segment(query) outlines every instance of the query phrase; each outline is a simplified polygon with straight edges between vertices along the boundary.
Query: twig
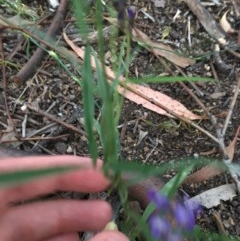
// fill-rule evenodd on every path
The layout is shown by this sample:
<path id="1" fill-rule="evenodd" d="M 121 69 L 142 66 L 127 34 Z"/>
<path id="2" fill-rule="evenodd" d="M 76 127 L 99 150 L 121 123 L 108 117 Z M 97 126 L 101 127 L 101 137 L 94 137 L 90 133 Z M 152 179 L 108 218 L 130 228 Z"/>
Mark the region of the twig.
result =
<path id="1" fill-rule="evenodd" d="M 32 141 L 47 140 L 54 140 L 64 138 L 69 136 L 71 134 L 62 134 L 64 135 L 54 136 L 40 137 L 36 136 L 38 137 L 31 137 L 21 138 L 18 140 L 10 140 L 0 141 L 1 145 L 3 142 L 3 144 L 10 143 L 20 142 L 27 141 Z"/>
<path id="2" fill-rule="evenodd" d="M 40 65 L 41 62 L 45 55 L 44 47 L 41 43 L 40 45 L 36 51 L 29 60 L 17 74 L 17 75 L 13 77 L 16 78 L 20 79 L 20 81 L 24 82 L 26 81 L 33 76 L 36 70 L 36 67 Z M 51 25 L 50 26 L 46 34 L 47 38 L 52 37 L 54 37 L 60 27 L 67 10 L 67 7 L 69 0 L 62 0 L 59 6 Z"/>
<path id="3" fill-rule="evenodd" d="M 220 48 L 219 44 L 215 44 L 214 46 L 213 59 L 214 62 L 217 67 L 217 69 L 223 72 L 230 71 L 232 68 L 233 67 L 225 63 L 222 59 L 220 55 Z"/>
<path id="4" fill-rule="evenodd" d="M 56 122 L 65 127 L 68 129 L 69 129 L 79 134 L 87 136 L 86 135 L 86 133 L 82 130 L 78 128 L 76 128 L 76 127 L 61 120 L 60 120 L 54 116 L 47 113 L 43 111 L 38 108 L 35 107 L 30 104 L 26 104 L 27 108 L 43 116 L 44 116 L 49 119 Z"/>
<path id="5" fill-rule="evenodd" d="M 224 124 L 221 134 L 223 136 L 225 135 L 230 119 L 232 115 L 235 104 L 239 93 L 240 85 L 240 77 L 239 72 L 236 77 L 237 79 L 237 85 L 235 89 L 234 95 L 233 96 L 232 101 L 230 105 L 228 113 L 226 118 Z"/>
<path id="6" fill-rule="evenodd" d="M 227 235 L 226 231 L 224 227 L 220 216 L 219 213 L 218 214 L 215 210 L 212 214 L 212 216 L 216 223 L 220 234 L 225 235 Z"/>
<path id="7" fill-rule="evenodd" d="M 0 34 L 0 59 L 2 59 L 3 63 L 2 68 L 2 72 L 3 88 L 3 96 L 5 104 L 5 108 L 7 113 L 7 116 L 10 122 L 11 121 L 13 124 L 10 113 L 8 106 L 6 92 L 7 94 L 7 90 L 6 75 L 6 70 L 4 62 L 5 60 L 3 49 L 2 37 Z"/>
<path id="8" fill-rule="evenodd" d="M 66 124 L 71 124 L 75 123 L 78 119 L 79 116 L 81 112 L 81 109 L 75 104 L 73 104 L 73 110 L 71 116 L 67 118 L 65 118 L 64 122 L 68 123 Z M 48 136 L 55 136 L 59 135 L 65 131 L 65 130 L 64 126 L 59 126 L 51 132 Z M 47 140 L 41 140 L 37 144 L 36 143 L 32 149 L 38 149 L 39 147 L 41 148 L 47 145 L 49 141 Z"/>
<path id="9" fill-rule="evenodd" d="M 218 75 L 212 61 L 210 61 L 210 66 L 212 70 L 213 76 L 216 81 L 218 85 L 218 87 L 220 87 L 220 83 L 219 80 Z"/>
<path id="10" fill-rule="evenodd" d="M 6 70 L 4 62 L 5 59 L 4 56 L 3 48 L 2 37 L 0 33 L 0 58 L 1 58 L 3 62 L 2 69 L 3 91 L 3 96 L 5 105 L 6 113 L 7 111 L 8 123 L 8 127 L 11 126 L 11 127 L 14 131 L 17 137 L 18 134 L 15 127 L 14 123 L 11 117 L 10 112 L 8 105 L 6 93 L 7 93 L 7 89 L 6 76 Z"/>
<path id="11" fill-rule="evenodd" d="M 24 117 L 22 124 L 22 137 L 25 138 L 26 136 L 26 127 L 28 116 L 28 114 L 25 114 Z"/>

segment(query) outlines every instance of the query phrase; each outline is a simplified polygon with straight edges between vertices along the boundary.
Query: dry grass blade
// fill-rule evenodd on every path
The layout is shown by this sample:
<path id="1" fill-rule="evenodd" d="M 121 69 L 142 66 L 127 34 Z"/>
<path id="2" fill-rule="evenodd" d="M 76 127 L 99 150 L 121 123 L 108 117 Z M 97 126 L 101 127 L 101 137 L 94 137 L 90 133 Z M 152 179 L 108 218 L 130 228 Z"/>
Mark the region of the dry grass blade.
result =
<path id="1" fill-rule="evenodd" d="M 176 65 L 184 68 L 190 65 L 194 65 L 196 62 L 194 59 L 188 58 L 180 55 L 176 53 L 175 52 L 171 47 L 165 44 L 157 42 L 152 41 L 148 36 L 138 29 L 134 28 L 132 31 L 132 36 L 134 41 L 139 42 L 142 44 L 144 44 L 144 47 L 153 53 L 154 55 L 163 57 L 165 58 Z"/>
<path id="2" fill-rule="evenodd" d="M 229 159 L 230 160 L 232 161 L 234 156 L 235 148 L 237 140 L 240 130 L 240 126 L 239 126 L 232 141 L 231 142 L 227 148 L 226 146 L 226 151 L 228 155 Z"/>
<path id="3" fill-rule="evenodd" d="M 216 161 L 214 162 L 209 164 L 192 174 L 190 175 L 185 179 L 183 183 L 186 184 L 190 184 L 198 182 L 202 182 L 210 179 L 211 178 L 216 176 L 220 174 L 224 171 L 219 165 L 218 161 Z"/>
<path id="4" fill-rule="evenodd" d="M 220 174 L 224 171 L 218 164 L 218 162 L 214 162 L 212 163 L 207 165 L 201 169 L 192 174 L 187 177 L 184 181 L 185 184 L 189 184 L 199 182 L 205 181 Z M 232 161 L 234 156 L 235 148 L 237 140 L 240 130 L 240 126 L 239 126 L 233 139 L 229 145 L 230 146 L 226 147 L 226 151 L 228 155 L 230 161 Z"/>

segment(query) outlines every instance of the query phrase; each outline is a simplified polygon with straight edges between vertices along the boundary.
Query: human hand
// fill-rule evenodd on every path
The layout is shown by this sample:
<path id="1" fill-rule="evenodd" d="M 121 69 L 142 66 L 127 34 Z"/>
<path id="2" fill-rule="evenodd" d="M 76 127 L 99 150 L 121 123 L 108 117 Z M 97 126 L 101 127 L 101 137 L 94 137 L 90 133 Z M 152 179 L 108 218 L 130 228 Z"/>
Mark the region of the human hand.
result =
<path id="1" fill-rule="evenodd" d="M 16 186 L 0 188 L 0 236 L 2 241 L 75 241 L 79 240 L 77 232 L 86 231 L 100 231 L 105 227 L 106 223 L 110 221 L 112 216 L 112 211 L 110 205 L 106 202 L 98 200 L 59 200 L 39 202 L 32 202 L 27 204 L 9 207 L 9 203 L 30 199 L 45 194 L 52 193 L 57 190 L 87 192 L 97 192 L 108 188 L 109 182 L 104 176 L 101 171 L 101 161 L 97 160 L 97 168 L 93 168 L 89 158 L 70 156 L 42 156 L 34 157 L 33 156 L 20 158 L 8 158 L 0 160 L 0 173 L 10 171 L 37 169 L 60 166 L 75 165 L 84 166 L 84 169 L 77 169 L 67 173 L 49 176 Z M 90 241 L 106 241 L 110 240 L 119 241 L 128 241 L 128 237 L 117 231 L 103 231 L 94 236 Z"/>

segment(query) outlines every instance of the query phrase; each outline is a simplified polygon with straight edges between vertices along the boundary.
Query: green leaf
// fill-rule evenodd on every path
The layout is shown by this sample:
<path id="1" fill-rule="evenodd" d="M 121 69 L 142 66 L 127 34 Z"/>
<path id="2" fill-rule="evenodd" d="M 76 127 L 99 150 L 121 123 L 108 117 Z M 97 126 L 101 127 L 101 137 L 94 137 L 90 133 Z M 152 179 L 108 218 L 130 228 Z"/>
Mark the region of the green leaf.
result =
<path id="1" fill-rule="evenodd" d="M 178 171 L 191 165 L 197 166 L 199 167 L 207 164 L 214 161 L 213 159 L 200 158 L 196 159 L 192 157 L 190 158 L 191 157 L 187 158 L 175 160 L 170 161 L 164 164 L 159 166 L 153 165 L 145 165 L 136 161 L 130 160 L 132 161 L 126 161 L 122 160 L 121 162 L 113 163 L 110 166 L 111 169 L 113 173 L 115 172 L 119 174 L 122 173 L 129 174 L 130 172 L 132 178 L 128 180 L 128 184 L 130 185 L 134 183 L 142 180 L 148 177 L 156 175 L 160 175 L 160 176 L 167 171 L 171 171 L 173 169 L 178 170 Z"/>
<path id="2" fill-rule="evenodd" d="M 107 163 L 114 162 L 114 164 L 117 160 L 118 152 L 118 142 L 119 138 L 118 137 L 117 128 L 114 120 L 115 115 L 114 114 L 113 95 L 114 91 L 111 86 L 108 82 L 106 78 L 106 76 L 101 64 L 96 57 L 97 56 L 93 56 L 95 57 L 96 68 L 96 72 L 98 81 L 99 94 L 102 101 L 101 117 L 100 124 L 100 136 L 103 148 L 104 160 L 104 166 L 105 168 Z"/>
<path id="3" fill-rule="evenodd" d="M 87 38 L 89 33 L 89 29 L 87 24 L 86 17 L 88 13 L 89 9 L 89 5 L 88 1 L 82 1 L 74 0 L 73 2 L 72 0 L 72 5 L 75 15 L 77 21 L 76 21 L 78 28 L 78 30 L 80 34 L 83 39 L 83 40 L 87 40 Z"/>
<path id="4" fill-rule="evenodd" d="M 56 167 L 48 168 L 33 170 L 25 170 L 9 172 L 4 173 L 0 173 L 0 187 L 4 187 L 8 186 L 17 185 L 24 183 L 29 182 L 33 180 L 48 176 L 50 176 L 67 172 L 74 170 L 76 170 L 76 168 L 81 168 L 78 166 L 66 166 L 64 167 Z"/>
<path id="5" fill-rule="evenodd" d="M 190 240 L 199 241 L 205 240 L 210 241 L 240 241 L 240 238 L 236 236 L 231 236 L 223 235 L 215 233 L 205 232 L 200 229 L 197 225 L 193 233 L 188 235 L 189 238 L 190 236 Z"/>
<path id="6" fill-rule="evenodd" d="M 212 82 L 216 81 L 212 78 L 196 77 L 191 77 L 173 76 L 146 76 L 148 77 L 136 78 L 132 78 L 128 79 L 128 81 L 134 83 L 138 84 L 147 83 L 168 83 L 185 82 Z"/>
<path id="7" fill-rule="evenodd" d="M 96 164 L 96 162 L 98 155 L 96 137 L 94 131 L 94 122 L 95 124 L 94 116 L 95 112 L 94 107 L 94 86 L 92 70 L 91 65 L 91 50 L 89 45 L 87 45 L 85 51 L 85 53 L 83 67 L 82 73 L 83 77 L 83 93 L 84 115 L 84 124 L 88 139 L 88 145 L 89 151 L 93 160 L 94 164 Z"/>

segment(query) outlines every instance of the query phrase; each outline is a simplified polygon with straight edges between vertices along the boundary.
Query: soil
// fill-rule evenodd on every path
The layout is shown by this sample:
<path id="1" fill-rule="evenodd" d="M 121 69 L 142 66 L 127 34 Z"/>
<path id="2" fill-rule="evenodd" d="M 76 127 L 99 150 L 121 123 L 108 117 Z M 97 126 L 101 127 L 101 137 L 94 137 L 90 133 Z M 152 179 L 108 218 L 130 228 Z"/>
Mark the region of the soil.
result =
<path id="1" fill-rule="evenodd" d="M 29 53 L 27 49 L 29 43 L 23 39 L 20 33 L 7 28 L 1 34 L 3 45 L 3 54 L 9 62 L 6 68 L 7 90 L 6 95 L 9 110 L 15 129 L 11 130 L 4 101 L 4 87 L 3 74 L 0 83 L 0 89 L 2 93 L 0 100 L 0 119 L 2 144 L 26 151 L 42 152 L 52 154 L 74 154 L 84 156 L 88 156 L 87 141 L 86 136 L 80 134 L 69 130 L 39 113 L 30 110 L 27 114 L 20 109 L 24 102 L 30 102 L 34 106 L 83 130 L 82 118 L 83 114 L 81 95 L 82 90 L 57 63 L 50 58 L 45 58 L 41 65 L 37 66 L 35 76 L 24 82 L 18 81 L 12 77 L 26 64 L 27 60 L 33 53 L 35 49 L 34 45 L 30 45 Z M 204 94 L 200 97 L 190 84 L 186 84 L 199 98 L 202 102 L 217 118 L 218 124 L 223 125 L 237 84 L 236 74 L 239 70 L 239 59 L 223 49 L 220 53 L 221 65 L 216 59 L 214 52 L 215 41 L 210 37 L 184 2 L 171 0 L 153 1 L 136 0 L 127 3 L 139 10 L 135 20 L 135 26 L 145 33 L 151 40 L 160 41 L 169 45 L 183 55 L 197 59 L 196 64 L 182 69 L 187 76 L 211 77 L 215 78 L 216 82 L 197 82 L 196 86 Z M 194 161 L 199 157 L 218 158 L 220 161 L 222 157 L 217 145 L 205 135 L 182 121 L 157 114 L 126 99 L 123 105 L 119 126 L 119 131 L 121 138 L 121 152 L 122 158 L 129 161 L 138 160 L 146 164 L 160 165 L 174 159 L 179 160 L 186 157 L 192 157 Z M 204 209 L 202 215 L 198 217 L 198 223 L 203 229 L 225 234 L 240 236 L 240 197 L 236 197 L 231 200 L 224 201 L 219 205 L 210 209 Z M 157 76 L 168 72 L 161 63 L 152 53 L 140 47 L 130 66 L 130 77 Z M 179 84 L 158 84 L 146 85 L 179 101 L 192 111 L 197 111 L 201 109 Z M 213 1 L 206 8 L 218 23 L 223 14 L 229 9 L 228 20 L 234 29 L 238 30 L 238 20 L 231 0 L 227 0 Z M 207 181 L 186 185 L 182 187 L 191 197 L 217 186 L 233 182 L 228 174 L 222 174 Z M 236 101 L 225 137 L 225 145 L 229 145 L 239 126 L 240 106 L 239 101 Z M 40 15 L 48 11 L 49 5 L 44 1 L 22 1 L 28 6 L 39 10 Z M 35 139 L 17 142 L 17 138 L 22 136 L 22 123 L 27 117 L 26 137 L 38 137 Z M 207 118 L 198 122 L 201 127 L 214 134 L 215 129 Z M 7 17 L 14 16 L 15 12 L 0 4 L 0 13 Z M 239 163 L 240 154 L 239 143 L 236 144 L 234 158 L 234 162 Z M 44 31 L 51 22 L 54 13 L 40 24 Z M 191 47 L 189 47 L 187 32 L 188 18 L 191 23 Z M 231 41 L 237 43 L 238 39 L 237 33 L 226 36 Z M 174 64 L 168 63 L 168 65 L 175 74 L 180 74 Z M 51 140 L 39 140 L 40 135 L 55 137 Z M 175 175 L 176 170 L 165 175 L 165 179 L 170 179 Z M 64 27 L 70 22 L 71 12 L 64 23 Z M 216 210 L 220 217 L 217 222 L 213 214 Z M 172 20 L 180 9 L 180 14 L 176 21 Z M 134 48 L 138 43 L 132 43 Z M 223 64 L 229 67 L 224 69 Z M 98 108 L 100 113 L 100 102 Z M 101 157 L 101 147 L 99 151 Z"/>

